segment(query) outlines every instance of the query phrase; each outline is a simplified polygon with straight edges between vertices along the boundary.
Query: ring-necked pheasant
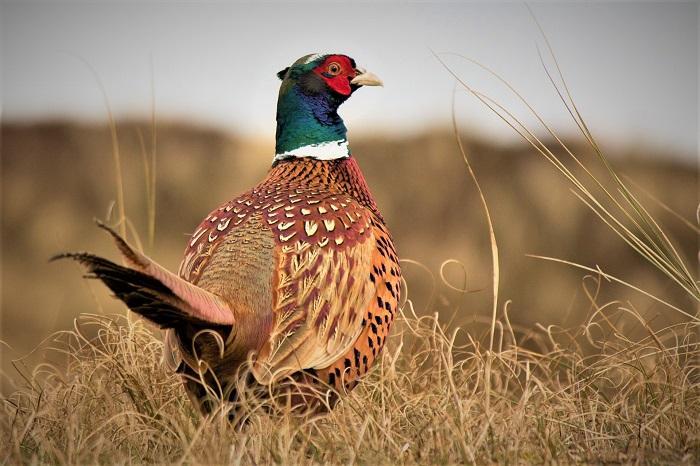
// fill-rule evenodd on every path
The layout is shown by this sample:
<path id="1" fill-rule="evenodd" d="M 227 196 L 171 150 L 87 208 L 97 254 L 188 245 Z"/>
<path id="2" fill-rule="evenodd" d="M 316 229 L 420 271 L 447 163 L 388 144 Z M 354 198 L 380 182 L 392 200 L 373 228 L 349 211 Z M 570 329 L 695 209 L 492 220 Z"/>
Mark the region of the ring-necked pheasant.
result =
<path id="1" fill-rule="evenodd" d="M 314 54 L 303 57 L 277 75 L 282 80 L 277 107 L 276 155 L 269 173 L 258 185 L 210 213 L 195 230 L 189 241 L 177 276 L 132 248 L 112 230 L 101 224 L 113 237 L 128 266 L 122 266 L 88 253 L 73 253 L 57 256 L 73 258 L 86 266 L 90 277 L 99 278 L 132 310 L 166 330 L 166 357 L 182 374 L 187 392 L 203 413 L 215 407 L 200 382 L 201 359 L 209 369 L 206 379 L 224 387 L 240 376 L 239 367 L 248 363 L 250 383 L 266 385 L 289 378 L 340 394 L 352 389 L 372 365 L 385 343 L 398 306 L 401 271 L 390 234 L 347 143 L 345 125 L 336 110 L 359 87 L 382 85 L 377 77 L 356 66 L 353 59 L 341 54 L 324 55 Z M 222 349 L 214 340 L 204 329 L 215 330 L 221 337 Z M 236 397 L 229 389 L 228 398 Z"/>

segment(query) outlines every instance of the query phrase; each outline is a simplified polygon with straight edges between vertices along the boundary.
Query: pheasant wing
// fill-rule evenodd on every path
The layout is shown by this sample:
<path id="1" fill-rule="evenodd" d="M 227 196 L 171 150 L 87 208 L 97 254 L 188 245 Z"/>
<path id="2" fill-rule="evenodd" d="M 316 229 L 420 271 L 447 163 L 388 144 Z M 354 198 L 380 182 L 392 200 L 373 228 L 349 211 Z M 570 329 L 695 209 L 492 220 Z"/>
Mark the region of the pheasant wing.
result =
<path id="1" fill-rule="evenodd" d="M 254 368 L 256 379 L 265 384 L 303 369 L 327 367 L 350 349 L 362 331 L 364 311 L 375 293 L 375 284 L 369 279 L 375 240 L 371 230 L 371 213 L 350 197 L 329 195 L 322 199 L 307 197 L 304 202 L 287 206 L 283 215 L 271 216 L 273 229 L 278 243 L 276 275 L 274 279 L 273 324 L 269 340 L 257 356 Z"/>

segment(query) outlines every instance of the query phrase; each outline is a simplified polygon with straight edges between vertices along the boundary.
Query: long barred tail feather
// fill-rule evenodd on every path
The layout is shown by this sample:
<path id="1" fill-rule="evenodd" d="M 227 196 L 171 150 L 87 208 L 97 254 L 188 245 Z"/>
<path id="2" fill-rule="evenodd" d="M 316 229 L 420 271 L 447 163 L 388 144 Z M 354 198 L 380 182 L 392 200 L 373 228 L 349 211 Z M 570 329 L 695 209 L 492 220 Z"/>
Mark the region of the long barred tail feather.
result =
<path id="1" fill-rule="evenodd" d="M 51 261 L 68 258 L 76 261 L 87 267 L 88 273 L 85 278 L 99 279 L 122 301 L 133 311 L 143 316 L 162 328 L 173 328 L 181 325 L 186 322 L 192 324 L 205 326 L 211 323 L 196 316 L 187 311 L 189 307 L 187 303 L 173 293 L 173 291 L 157 279 L 144 273 L 114 263 L 104 258 L 88 253 L 64 253 L 52 257 Z"/>
<path id="2" fill-rule="evenodd" d="M 113 291 L 116 297 L 125 302 L 130 309 L 142 315 L 163 328 L 172 328 L 186 322 L 208 326 L 216 325 L 229 326 L 234 324 L 234 317 L 232 309 L 224 299 L 173 274 L 145 255 L 132 248 L 122 237 L 109 227 L 98 221 L 97 225 L 111 235 L 128 266 L 122 266 L 101 257 L 88 253 L 65 253 L 54 256 L 51 260 L 68 258 L 76 261 L 87 267 L 88 271 L 87 277 L 100 279 Z"/>

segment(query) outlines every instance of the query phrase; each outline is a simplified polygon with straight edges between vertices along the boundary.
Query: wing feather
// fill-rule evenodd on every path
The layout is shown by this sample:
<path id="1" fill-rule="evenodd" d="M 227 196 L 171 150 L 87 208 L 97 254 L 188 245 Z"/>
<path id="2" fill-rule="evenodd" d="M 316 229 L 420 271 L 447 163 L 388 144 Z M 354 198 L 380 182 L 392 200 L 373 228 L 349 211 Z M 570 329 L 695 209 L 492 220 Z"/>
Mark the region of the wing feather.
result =
<path id="1" fill-rule="evenodd" d="M 303 369 L 328 367 L 350 349 L 362 331 L 363 313 L 375 292 L 375 285 L 368 280 L 371 268 L 371 259 L 376 246 L 374 237 L 369 233 L 370 217 L 371 213 L 352 201 L 346 200 L 347 209 L 353 213 L 351 222 L 346 216 L 344 224 L 339 218 L 346 212 L 333 212 L 338 218 L 314 223 L 314 225 L 347 225 L 342 232 L 337 232 L 332 242 L 298 241 L 280 246 L 278 256 L 276 300 L 273 305 L 275 320 L 268 343 L 257 356 L 254 368 L 255 377 L 262 383 L 267 383 Z M 351 225 L 360 225 L 356 230 L 350 229 Z M 330 207 L 325 212 L 333 211 Z"/>

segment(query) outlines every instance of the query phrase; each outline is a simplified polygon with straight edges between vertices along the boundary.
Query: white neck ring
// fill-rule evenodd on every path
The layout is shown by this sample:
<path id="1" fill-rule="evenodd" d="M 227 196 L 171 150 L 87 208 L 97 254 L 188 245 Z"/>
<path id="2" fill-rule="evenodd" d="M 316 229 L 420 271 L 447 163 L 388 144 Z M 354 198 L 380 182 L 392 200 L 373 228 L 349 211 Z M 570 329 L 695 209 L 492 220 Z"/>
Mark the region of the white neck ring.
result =
<path id="1" fill-rule="evenodd" d="M 297 148 L 283 153 L 279 153 L 275 155 L 274 160 L 277 161 L 292 158 L 311 158 L 319 160 L 332 160 L 350 157 L 349 147 L 346 139 L 341 140 L 331 141 L 303 146 Z"/>

